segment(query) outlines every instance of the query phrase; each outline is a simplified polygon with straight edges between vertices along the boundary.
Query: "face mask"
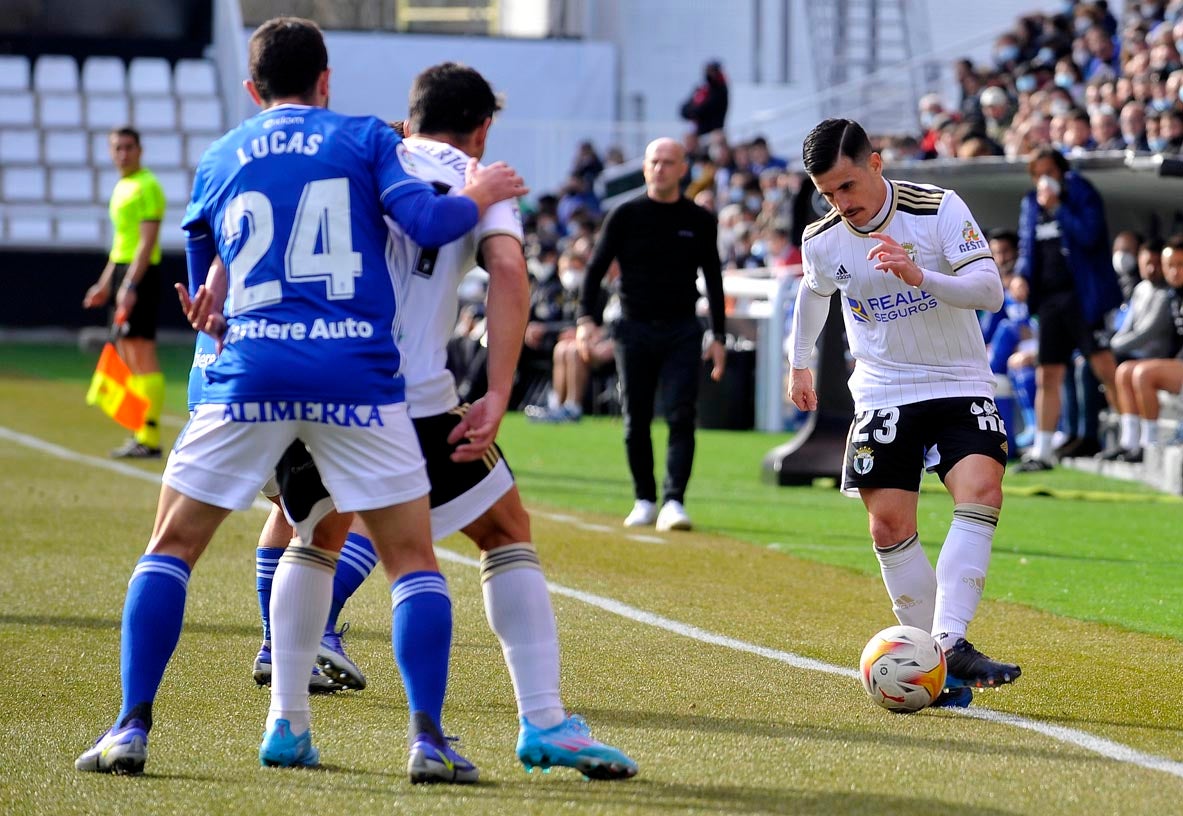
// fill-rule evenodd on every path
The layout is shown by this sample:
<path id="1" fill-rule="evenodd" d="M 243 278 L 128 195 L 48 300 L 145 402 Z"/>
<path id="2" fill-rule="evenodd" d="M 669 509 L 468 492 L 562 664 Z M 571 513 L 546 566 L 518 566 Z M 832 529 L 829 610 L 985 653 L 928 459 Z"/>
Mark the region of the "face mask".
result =
<path id="1" fill-rule="evenodd" d="M 1049 110 L 1052 116 L 1061 116 L 1065 114 L 1070 110 L 1070 106 L 1068 102 L 1062 99 L 1056 98 L 1050 104 Z"/>
<path id="2" fill-rule="evenodd" d="M 1075 78 L 1072 74 L 1056 74 L 1054 78 L 1054 84 L 1059 87 L 1069 89 L 1075 84 Z"/>
<path id="3" fill-rule="evenodd" d="M 1175 47 L 1177 52 L 1183 57 L 1183 39 L 1178 39 L 1180 40 L 1175 40 Z"/>
<path id="4" fill-rule="evenodd" d="M 1135 255 L 1127 251 L 1118 251 L 1113 253 L 1112 260 L 1113 267 L 1116 273 L 1126 276 L 1130 275 L 1136 270 L 1137 262 Z"/>
<path id="5" fill-rule="evenodd" d="M 1030 75 L 1024 75 L 1017 78 L 1015 82 L 1016 88 L 1020 93 L 1029 93 L 1035 90 L 1036 86 L 1036 78 Z"/>
<path id="6" fill-rule="evenodd" d="M 1149 140 L 1149 147 L 1152 152 L 1161 152 L 1167 147 L 1168 141 L 1166 138 L 1161 137 L 1157 137 Z"/>
<path id="7" fill-rule="evenodd" d="M 744 194 L 742 188 L 736 187 L 731 187 L 728 192 L 728 198 L 731 203 L 742 203 L 744 199 Z"/>
<path id="8" fill-rule="evenodd" d="M 1081 16 L 1075 18 L 1074 27 L 1075 33 L 1079 36 L 1084 35 L 1087 30 L 1092 27 L 1092 21 L 1087 17 Z"/>
<path id="9" fill-rule="evenodd" d="M 1020 52 L 1018 46 L 1012 45 L 1006 45 L 998 48 L 995 52 L 995 60 L 1000 65 L 1015 61 L 1019 56 Z"/>
<path id="10" fill-rule="evenodd" d="M 536 258 L 532 258 L 527 261 L 528 272 L 533 276 L 535 280 L 541 283 L 550 279 L 553 275 L 555 271 L 555 264 L 546 264 Z"/>
<path id="11" fill-rule="evenodd" d="M 768 190 L 765 195 L 765 199 L 774 203 L 780 203 L 784 198 L 784 191 L 778 188 L 773 188 L 775 189 Z"/>
<path id="12" fill-rule="evenodd" d="M 766 247 L 763 241 L 755 241 L 751 247 L 751 255 L 760 258 L 764 258 L 766 251 Z"/>
<path id="13" fill-rule="evenodd" d="M 581 289 L 585 276 L 585 271 L 568 269 L 560 273 L 560 280 L 565 290 L 572 292 L 577 292 Z"/>
<path id="14" fill-rule="evenodd" d="M 1143 17 L 1150 18 L 1157 18 L 1159 11 L 1159 5 L 1156 3 L 1143 3 L 1141 6 L 1141 10 Z"/>
<path id="15" fill-rule="evenodd" d="M 1130 148 L 1134 147 L 1139 140 L 1138 134 L 1122 131 L 1122 138 Z"/>
<path id="16" fill-rule="evenodd" d="M 762 208 L 763 202 L 763 198 L 758 195 L 750 195 L 745 198 L 744 201 L 746 208 L 753 211 L 758 211 Z"/>

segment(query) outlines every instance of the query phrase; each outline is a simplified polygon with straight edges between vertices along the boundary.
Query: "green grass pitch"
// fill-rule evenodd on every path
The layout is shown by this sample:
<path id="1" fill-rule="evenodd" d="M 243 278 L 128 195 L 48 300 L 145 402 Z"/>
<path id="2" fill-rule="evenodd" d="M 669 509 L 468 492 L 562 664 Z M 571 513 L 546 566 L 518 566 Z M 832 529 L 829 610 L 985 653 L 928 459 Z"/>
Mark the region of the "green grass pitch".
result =
<path id="1" fill-rule="evenodd" d="M 135 779 L 76 773 L 72 761 L 112 719 L 118 707 L 118 626 L 127 577 L 151 530 L 160 462 L 110 470 L 105 452 L 122 441 L 122 431 L 81 401 L 95 358 L 69 349 L 0 345 L 0 635 L 10 672 L 0 691 L 0 814 L 404 813 L 477 814 L 885 813 L 1044 814 L 1176 813 L 1183 795 L 1183 562 L 1178 543 L 1183 503 L 1136 486 L 1063 471 L 1007 478 L 1005 503 L 984 600 L 970 637 L 988 653 L 1022 663 L 1025 675 L 1011 688 L 978 694 L 973 717 L 943 711 L 894 716 L 871 705 L 850 673 L 868 636 L 894 622 L 869 546 L 862 506 L 827 487 L 780 489 L 758 482 L 759 458 L 782 437 L 702 431 L 687 506 L 697 525 L 694 533 L 631 535 L 619 525 L 631 502 L 619 421 L 595 418 L 574 426 L 535 426 L 509 416 L 500 439 L 534 516 L 534 537 L 551 581 L 562 643 L 564 703 L 587 717 L 596 735 L 631 752 L 642 771 L 627 783 L 590 783 L 571 770 L 526 776 L 514 758 L 515 707 L 499 648 L 484 620 L 473 547 L 459 536 L 441 542 L 442 563 L 454 600 L 456 627 L 445 725 L 483 772 L 480 786 L 413 788 L 405 777 L 405 700 L 389 650 L 389 594 L 379 578 L 368 582 L 346 609 L 350 652 L 371 678 L 366 691 L 313 699 L 314 732 L 326 766 L 316 771 L 263 770 L 255 757 L 268 701 L 249 676 L 258 635 L 252 548 L 264 515 L 256 510 L 231 517 L 194 573 L 182 640 L 159 697 L 146 775 Z M 926 482 L 921 501 L 921 537 L 934 558 L 949 524 L 952 504 L 936 482 Z M 166 349 L 169 436 L 182 424 L 187 349 Z M 799 656 L 837 668 L 827 673 L 800 667 Z M 659 460 L 665 432 L 654 426 Z"/>

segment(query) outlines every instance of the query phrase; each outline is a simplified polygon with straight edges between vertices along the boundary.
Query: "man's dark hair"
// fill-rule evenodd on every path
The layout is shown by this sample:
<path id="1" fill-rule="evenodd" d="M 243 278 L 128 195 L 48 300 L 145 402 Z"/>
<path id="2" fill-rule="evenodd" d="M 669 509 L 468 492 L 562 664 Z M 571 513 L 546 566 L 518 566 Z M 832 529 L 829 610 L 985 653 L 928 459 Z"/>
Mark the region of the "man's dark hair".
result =
<path id="1" fill-rule="evenodd" d="M 1155 234 L 1143 242 L 1141 242 L 1140 251 L 1148 251 L 1154 254 L 1161 254 L 1164 247 L 1164 240 Z"/>
<path id="2" fill-rule="evenodd" d="M 987 239 L 990 241 L 1000 240 L 1009 243 L 1017 248 L 1019 242 L 1019 238 L 1017 234 L 1014 230 L 1006 228 L 996 228 L 987 232 Z"/>
<path id="3" fill-rule="evenodd" d="M 128 137 L 134 140 L 137 147 L 141 146 L 141 137 L 139 131 L 129 125 L 125 125 L 120 127 L 114 128 L 109 132 L 109 138 L 113 138 Z"/>
<path id="4" fill-rule="evenodd" d="M 314 21 L 295 17 L 276 17 L 262 24 L 251 36 L 248 47 L 249 74 L 261 98 L 266 102 L 279 98 L 307 98 L 313 92 L 316 82 L 328 66 L 328 54 L 321 31 Z"/>
<path id="5" fill-rule="evenodd" d="M 1038 149 L 1031 157 L 1028 163 L 1028 173 L 1032 172 L 1034 167 L 1037 162 L 1043 159 L 1051 159 L 1061 173 L 1065 174 L 1070 170 L 1070 166 L 1065 156 L 1057 149 L 1050 147 Z"/>
<path id="6" fill-rule="evenodd" d="M 480 73 L 469 67 L 448 61 L 426 69 L 415 78 L 409 94 L 409 126 L 412 133 L 465 135 L 473 131 L 500 110 L 500 105 L 490 85 Z"/>
<path id="7" fill-rule="evenodd" d="M 827 119 L 819 124 L 807 135 L 803 145 L 803 163 L 807 174 L 815 177 L 832 169 L 843 155 L 857 164 L 865 162 L 873 149 L 865 131 L 857 122 L 847 119 Z"/>
<path id="8" fill-rule="evenodd" d="M 1176 234 L 1167 239 L 1164 249 L 1170 249 L 1174 252 L 1183 251 L 1183 234 L 1177 233 Z"/>

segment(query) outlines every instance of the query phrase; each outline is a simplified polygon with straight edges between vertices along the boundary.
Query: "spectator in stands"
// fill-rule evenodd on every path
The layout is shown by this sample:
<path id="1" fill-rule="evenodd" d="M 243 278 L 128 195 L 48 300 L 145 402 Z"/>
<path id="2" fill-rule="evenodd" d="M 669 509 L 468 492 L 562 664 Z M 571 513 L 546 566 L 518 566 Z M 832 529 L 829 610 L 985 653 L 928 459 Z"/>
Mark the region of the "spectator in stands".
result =
<path id="1" fill-rule="evenodd" d="M 1118 363 L 1138 359 L 1168 357 L 1174 340 L 1174 326 L 1170 311 L 1171 287 L 1167 284 L 1163 274 L 1162 261 L 1163 241 L 1152 237 L 1137 253 L 1137 267 L 1141 278 L 1120 317 L 1121 323 L 1110 344 Z M 1121 392 L 1121 370 L 1119 365 L 1117 380 L 1119 395 Z"/>
<path id="2" fill-rule="evenodd" d="M 757 136 L 749 144 L 749 161 L 748 171 L 755 176 L 759 176 L 766 170 L 770 169 L 783 170 L 787 169 L 788 164 L 786 160 L 772 155 L 764 136 Z"/>
<path id="3" fill-rule="evenodd" d="M 1183 153 L 1183 110 L 1175 108 L 1164 113 L 1160 118 L 1160 139 L 1166 141 L 1160 152 L 1171 154 L 1178 154 Z"/>
<path id="4" fill-rule="evenodd" d="M 1140 252 L 1143 247 L 1144 242 L 1141 235 L 1133 231 L 1125 230 L 1115 236 L 1113 246 L 1113 266 L 1122 290 L 1123 298 L 1127 301 L 1132 297 L 1134 289 L 1145 276 L 1140 274 Z M 1155 263 L 1161 266 L 1161 259 L 1156 256 Z M 1161 241 L 1160 243 L 1159 254 L 1161 253 Z"/>
<path id="5" fill-rule="evenodd" d="M 1121 136 L 1119 124 L 1113 108 L 1106 105 L 1102 105 L 1094 111 L 1090 117 L 1091 136 L 1096 150 L 1125 150 L 1126 144 Z"/>
<path id="6" fill-rule="evenodd" d="M 995 377 L 995 403 L 1007 429 L 1008 441 L 1008 458 L 1012 459 L 1018 457 L 1017 435 L 1019 431 L 1017 410 L 1022 400 L 1016 400 L 1016 390 L 1008 374 L 1008 362 L 1023 341 L 1029 339 L 1032 335 L 1026 304 L 1018 301 L 1008 291 L 1018 254 L 1018 235 L 1011 230 L 995 229 L 988 233 L 989 246 L 1001 277 L 1004 289 L 1004 306 L 996 313 L 982 313 L 983 336 L 987 346 L 991 370 Z M 1024 424 L 1031 424 L 1029 419 Z"/>
<path id="7" fill-rule="evenodd" d="M 1090 56 L 1087 63 L 1083 67 L 1083 76 L 1086 81 L 1102 78 L 1107 79 L 1116 78 L 1121 71 L 1120 56 L 1120 49 L 1113 35 L 1106 30 L 1103 25 L 1097 24 L 1088 29 L 1084 36 L 1085 45 Z"/>
<path id="8" fill-rule="evenodd" d="M 568 178 L 562 190 L 562 194 L 559 200 L 556 213 L 559 224 L 565 233 L 570 230 L 570 222 L 581 214 L 594 216 L 600 214 L 600 205 L 597 197 L 584 176 L 572 174 Z"/>
<path id="9" fill-rule="evenodd" d="M 625 161 L 623 150 L 618 146 L 611 146 L 605 151 L 604 160 L 605 167 L 610 167 L 622 165 Z"/>
<path id="10" fill-rule="evenodd" d="M 690 97 L 682 106 L 680 111 L 682 118 L 694 122 L 696 134 L 701 136 L 724 128 L 729 102 L 728 84 L 719 61 L 710 61 L 704 67 L 704 82 L 696 87 Z"/>
<path id="11" fill-rule="evenodd" d="M 595 180 L 604 168 L 604 164 L 598 155 L 591 141 L 583 141 L 579 145 L 570 175 L 581 177 L 585 182 L 588 189 L 592 189 Z"/>
<path id="12" fill-rule="evenodd" d="M 723 377 L 726 355 L 724 343 L 724 301 L 717 245 L 717 220 L 681 196 L 677 182 L 685 172 L 686 157 L 676 141 L 666 138 L 649 143 L 643 164 L 647 192 L 615 208 L 606 218 L 589 267 L 581 299 L 577 339 L 581 349 L 590 349 L 602 322 L 599 299 L 602 279 L 614 259 L 620 264 L 622 317 L 617 326 L 615 339 L 618 375 L 621 379 L 626 448 L 636 501 L 625 526 L 656 524 L 660 530 L 689 529 L 692 523 L 682 504 L 693 461 L 696 402 L 702 357 L 709 357 L 713 364 L 711 375 L 716 381 Z M 658 513 L 652 442 L 650 431 L 659 379 L 661 383 L 669 437 L 663 505 Z M 712 332 L 704 356 L 703 331 L 694 309 L 698 300 L 697 278 L 702 269 L 710 310 Z"/>
<path id="13" fill-rule="evenodd" d="M 1076 107 L 1066 117 L 1063 138 L 1064 154 L 1071 156 L 1078 156 L 1086 152 L 1096 149 L 1096 143 L 1093 139 L 1090 118 L 1085 110 Z"/>
<path id="14" fill-rule="evenodd" d="M 985 135 L 997 143 L 1001 143 L 1005 133 L 1011 122 L 1013 113 L 1011 102 L 1005 90 L 997 86 L 992 85 L 984 89 L 981 93 L 979 99 L 983 119 Z"/>
<path id="15" fill-rule="evenodd" d="M 1116 383 L 1118 408 L 1120 415 L 1120 433 L 1117 448 L 1103 451 L 1102 458 L 1130 462 L 1142 462 L 1146 449 L 1160 443 L 1159 419 L 1160 407 L 1157 391 L 1162 390 L 1178 394 L 1183 387 L 1183 295 L 1183 236 L 1175 236 L 1168 241 L 1162 253 L 1163 274 L 1169 287 L 1169 312 L 1173 326 L 1170 347 L 1162 358 L 1125 361 L 1119 368 Z"/>
<path id="16" fill-rule="evenodd" d="M 920 145 L 925 158 L 931 158 L 935 156 L 935 144 L 937 136 L 936 125 L 937 117 L 946 112 L 944 106 L 939 95 L 935 93 L 930 93 L 922 96 L 918 104 L 918 115 L 922 130 Z"/>
<path id="17" fill-rule="evenodd" d="M 1145 107 L 1142 103 L 1136 100 L 1129 100 L 1122 106 L 1120 114 L 1120 125 L 1122 138 L 1128 148 L 1140 152 L 1148 152 L 1150 148 L 1147 138 Z"/>
<path id="18" fill-rule="evenodd" d="M 1121 290 L 1113 269 L 1103 204 L 1097 189 L 1070 168 L 1066 159 L 1052 148 L 1036 153 L 1027 166 L 1035 188 L 1023 198 L 1019 223 L 1020 249 L 1012 290 L 1018 300 L 1025 300 L 1040 324 L 1037 378 L 1037 430 L 1035 446 L 1019 467 L 1024 471 L 1048 470 L 1054 466 L 1052 443 L 1061 408 L 1061 388 L 1068 365 L 1077 349 L 1085 356 L 1097 377 L 1104 383 L 1109 400 L 1114 392 L 1115 361 L 1106 341 L 1105 316 L 1122 302 Z M 1057 452 L 1060 456 L 1093 455 L 1100 450 L 1098 439 L 1083 439 Z"/>
<path id="19" fill-rule="evenodd" d="M 157 313 L 162 283 L 160 273 L 161 250 L 159 236 L 165 209 L 165 195 L 157 179 L 142 163 L 142 149 L 139 131 L 126 126 L 111 131 L 108 140 L 111 158 L 121 176 L 110 196 L 109 210 L 113 228 L 113 240 L 107 263 L 98 280 L 86 293 L 83 304 L 86 308 L 102 308 L 114 299 L 111 314 L 113 328 L 118 325 L 117 349 L 131 372 L 129 387 L 147 399 L 148 407 L 144 424 L 127 443 L 110 453 L 115 458 L 153 459 L 161 457 L 160 422 L 166 384 L 156 353 Z"/>

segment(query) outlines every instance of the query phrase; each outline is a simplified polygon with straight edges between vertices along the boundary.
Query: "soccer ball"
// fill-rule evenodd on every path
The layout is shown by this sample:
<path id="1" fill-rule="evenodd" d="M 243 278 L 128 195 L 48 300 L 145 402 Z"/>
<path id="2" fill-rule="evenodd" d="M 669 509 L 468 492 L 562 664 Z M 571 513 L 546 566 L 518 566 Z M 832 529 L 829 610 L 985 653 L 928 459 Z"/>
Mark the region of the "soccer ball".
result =
<path id="1" fill-rule="evenodd" d="M 946 662 L 943 650 L 930 634 L 916 627 L 894 626 L 883 630 L 872 637 L 863 650 L 860 662 L 860 674 L 865 691 L 879 705 L 893 712 L 906 713 L 917 711 L 931 704 L 942 692 L 946 678 Z"/>

